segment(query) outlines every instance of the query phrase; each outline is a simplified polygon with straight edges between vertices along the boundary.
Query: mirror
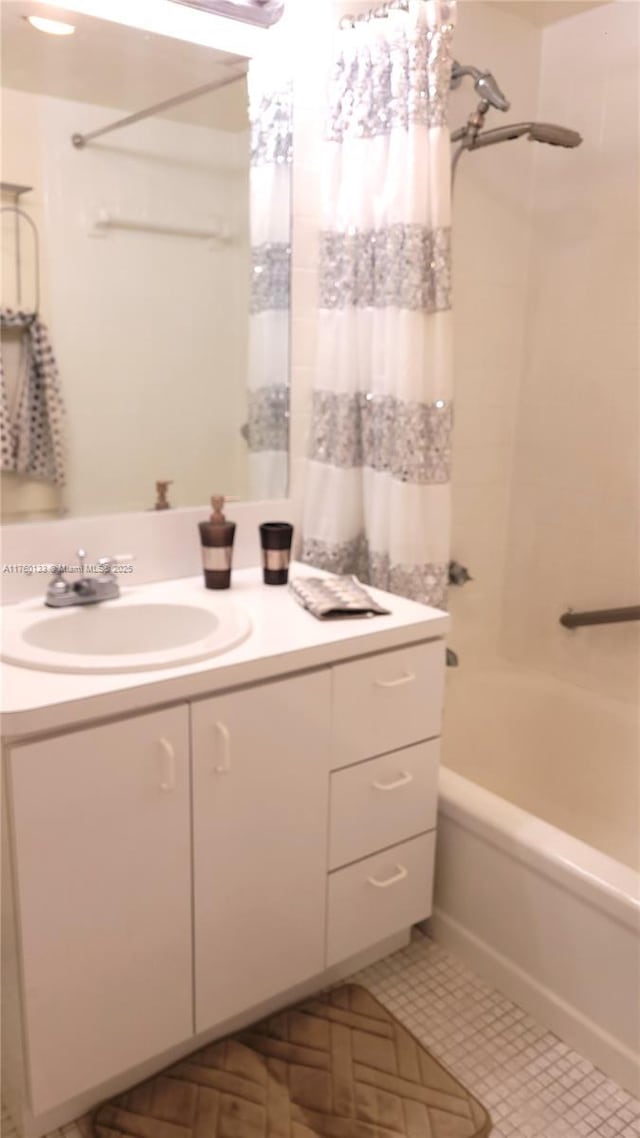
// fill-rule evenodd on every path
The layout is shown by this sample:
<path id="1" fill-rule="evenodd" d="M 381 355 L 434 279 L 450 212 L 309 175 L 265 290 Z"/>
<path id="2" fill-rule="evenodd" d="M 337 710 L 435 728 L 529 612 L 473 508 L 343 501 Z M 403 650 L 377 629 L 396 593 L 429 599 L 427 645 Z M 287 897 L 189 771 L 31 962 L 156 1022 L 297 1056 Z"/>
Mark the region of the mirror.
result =
<path id="1" fill-rule="evenodd" d="M 58 9 L 53 13 L 75 25 L 74 35 L 45 35 L 26 22 L 34 3 L 2 0 L 2 231 L 3 243 L 2 348 L 2 517 L 9 521 L 153 509 L 167 501 L 171 507 L 203 504 L 215 491 L 247 500 L 287 495 L 290 239 L 291 86 L 281 68 L 276 29 L 261 32 L 265 49 L 254 60 Z M 138 120 L 101 133 L 104 128 L 150 108 Z M 197 96 L 177 101 L 173 97 L 197 91 Z"/>

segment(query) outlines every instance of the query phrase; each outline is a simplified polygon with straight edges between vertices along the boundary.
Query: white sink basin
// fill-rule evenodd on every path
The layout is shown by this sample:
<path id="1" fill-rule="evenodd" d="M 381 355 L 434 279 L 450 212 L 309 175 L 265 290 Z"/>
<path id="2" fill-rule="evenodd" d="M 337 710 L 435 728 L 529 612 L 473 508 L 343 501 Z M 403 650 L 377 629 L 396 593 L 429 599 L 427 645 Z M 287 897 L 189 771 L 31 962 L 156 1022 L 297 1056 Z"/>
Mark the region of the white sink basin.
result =
<path id="1" fill-rule="evenodd" d="M 101 673 L 142 671 L 180 666 L 223 653 L 246 638 L 252 628 L 248 614 L 234 603 L 160 601 L 124 596 L 116 600 L 64 609 L 47 609 L 33 602 L 3 610 L 2 657 L 6 662 L 37 670 L 69 672 Z"/>

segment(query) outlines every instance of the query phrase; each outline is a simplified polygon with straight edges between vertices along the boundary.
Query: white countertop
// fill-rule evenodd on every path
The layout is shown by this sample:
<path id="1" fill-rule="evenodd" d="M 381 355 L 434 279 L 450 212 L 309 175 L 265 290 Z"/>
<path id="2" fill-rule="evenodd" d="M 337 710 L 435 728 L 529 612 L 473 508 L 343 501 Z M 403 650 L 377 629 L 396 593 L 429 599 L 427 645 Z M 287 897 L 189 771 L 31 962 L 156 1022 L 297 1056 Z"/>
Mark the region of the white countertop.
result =
<path id="1" fill-rule="evenodd" d="M 202 575 L 122 589 L 158 603 L 196 601 L 201 605 L 209 599 L 214 610 L 238 603 L 251 617 L 252 629 L 248 638 L 224 654 L 186 665 L 147 672 L 99 674 L 47 672 L 2 663 L 0 670 L 2 730 L 5 740 L 15 740 L 117 715 L 141 711 L 302 670 L 445 635 L 450 621 L 447 613 L 374 589 L 369 590 L 374 598 L 391 611 L 389 615 L 321 622 L 300 606 L 286 587 L 264 586 L 260 568 L 233 571 L 231 590 L 205 590 Z M 290 576 L 322 575 L 308 566 L 293 563 Z"/>

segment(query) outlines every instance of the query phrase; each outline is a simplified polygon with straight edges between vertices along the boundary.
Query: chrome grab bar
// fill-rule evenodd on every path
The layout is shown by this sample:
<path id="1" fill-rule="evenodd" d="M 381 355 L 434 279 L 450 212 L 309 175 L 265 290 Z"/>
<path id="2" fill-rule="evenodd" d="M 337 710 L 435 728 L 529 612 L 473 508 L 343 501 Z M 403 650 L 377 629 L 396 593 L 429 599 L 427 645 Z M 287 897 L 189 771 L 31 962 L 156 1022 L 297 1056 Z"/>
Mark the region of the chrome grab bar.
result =
<path id="1" fill-rule="evenodd" d="M 569 610 L 560 616 L 559 621 L 565 627 L 571 629 L 582 626 L 616 623 L 640 620 L 640 605 L 609 609 L 577 612 Z"/>

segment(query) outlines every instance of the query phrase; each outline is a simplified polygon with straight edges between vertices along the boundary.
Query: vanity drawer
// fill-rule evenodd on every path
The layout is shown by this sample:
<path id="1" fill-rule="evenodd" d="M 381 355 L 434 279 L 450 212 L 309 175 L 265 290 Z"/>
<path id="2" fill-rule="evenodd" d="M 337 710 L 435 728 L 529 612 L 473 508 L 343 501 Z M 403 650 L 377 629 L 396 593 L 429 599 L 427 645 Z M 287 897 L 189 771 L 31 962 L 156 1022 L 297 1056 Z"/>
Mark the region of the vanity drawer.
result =
<path id="1" fill-rule="evenodd" d="M 328 967 L 431 915 L 431 905 L 435 843 L 433 831 L 329 874 L 327 960 Z"/>
<path id="2" fill-rule="evenodd" d="M 440 734 L 444 678 L 444 643 L 441 639 L 373 655 L 333 667 L 333 713 L 332 768 L 336 769 Z"/>
<path id="3" fill-rule="evenodd" d="M 440 740 L 435 739 L 381 756 L 333 773 L 331 779 L 329 867 L 334 869 L 434 828 L 436 824 Z"/>

